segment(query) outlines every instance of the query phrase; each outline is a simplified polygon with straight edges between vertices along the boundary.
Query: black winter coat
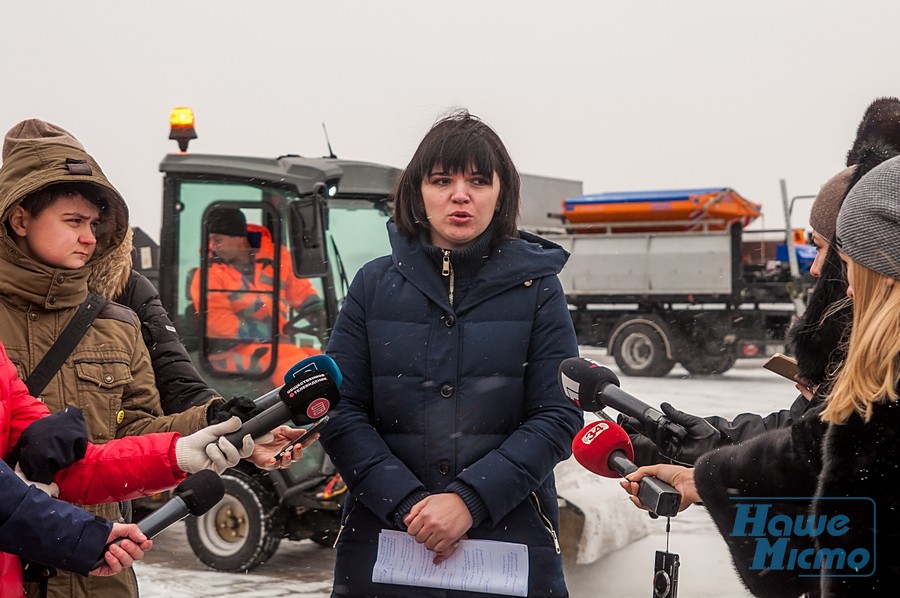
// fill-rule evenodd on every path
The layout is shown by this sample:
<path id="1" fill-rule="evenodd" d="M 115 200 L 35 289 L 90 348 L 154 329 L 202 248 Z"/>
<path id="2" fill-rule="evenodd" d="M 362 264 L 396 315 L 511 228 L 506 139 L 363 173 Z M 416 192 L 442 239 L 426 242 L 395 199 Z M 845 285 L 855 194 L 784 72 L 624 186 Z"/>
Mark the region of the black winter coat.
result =
<path id="1" fill-rule="evenodd" d="M 420 242 L 404 238 L 389 224 L 393 254 L 366 264 L 356 276 L 338 318 L 327 349 L 343 373 L 342 399 L 320 439 L 350 490 L 337 549 L 334 596 L 446 596 L 458 593 L 371 583 L 380 529 L 398 529 L 396 514 L 403 501 L 455 489 L 475 493 L 466 503 L 484 506 L 467 537 L 528 544 L 530 596 L 567 596 L 557 538 L 559 518 L 553 468 L 570 455 L 572 438 L 583 423 L 583 415 L 568 402 L 556 383 L 560 361 L 577 355 L 577 342 L 558 274 L 568 256 L 560 247 L 530 234 L 497 243 L 458 304 L 451 306 L 440 270 Z"/>
<path id="2" fill-rule="evenodd" d="M 208 386 L 193 364 L 186 349 L 180 340 L 176 330 L 161 302 L 158 291 L 148 279 L 132 269 L 123 291 L 113 300 L 134 310 L 140 319 L 143 338 L 150 355 L 160 397 L 160 403 L 164 413 L 168 415 L 181 412 L 191 407 L 204 404 L 220 395 Z"/>
<path id="3" fill-rule="evenodd" d="M 844 424 L 827 426 L 818 418 L 824 405 L 816 404 L 789 430 L 780 430 L 762 435 L 737 447 L 724 448 L 706 455 L 696 464 L 695 479 L 701 497 L 732 552 L 734 563 L 744 582 L 755 595 L 770 597 L 794 597 L 806 592 L 823 596 L 894 596 L 900 580 L 900 499 L 896 487 L 900 466 L 900 403 L 888 402 L 876 405 L 870 423 L 855 414 Z M 742 497 L 815 497 L 815 500 L 773 500 L 778 512 L 793 517 L 823 516 L 832 520 L 840 516 L 848 517 L 849 530 L 837 535 L 823 533 L 811 538 L 791 537 L 791 546 L 819 551 L 844 550 L 847 554 L 861 547 L 871 552 L 871 559 L 856 576 L 799 577 L 803 571 L 751 570 L 755 547 L 753 539 L 732 536 L 738 499 Z"/>

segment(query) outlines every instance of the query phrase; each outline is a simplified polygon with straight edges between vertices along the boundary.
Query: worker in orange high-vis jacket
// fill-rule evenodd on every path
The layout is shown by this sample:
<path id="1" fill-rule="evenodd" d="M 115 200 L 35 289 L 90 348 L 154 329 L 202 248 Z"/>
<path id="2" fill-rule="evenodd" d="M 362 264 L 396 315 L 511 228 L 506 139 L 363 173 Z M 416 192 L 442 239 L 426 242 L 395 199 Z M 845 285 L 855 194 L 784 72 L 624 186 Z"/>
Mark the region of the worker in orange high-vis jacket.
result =
<path id="1" fill-rule="evenodd" d="M 306 308 L 313 304 L 321 304 L 321 300 L 310 280 L 293 276 L 291 257 L 286 247 L 282 249 L 280 259 L 280 296 L 276 304 L 272 299 L 275 272 L 274 265 L 274 246 L 269 230 L 261 225 L 248 224 L 242 211 L 235 208 L 217 208 L 210 212 L 208 223 L 210 259 L 208 274 L 207 309 L 207 336 L 211 339 L 209 361 L 216 370 L 239 373 L 264 371 L 271 364 L 273 317 L 278 317 L 278 347 L 277 364 L 271 377 L 274 387 L 283 384 L 283 375 L 293 364 L 322 351 L 312 347 L 299 347 L 281 339 L 291 308 Z M 200 273 L 198 269 L 191 280 L 191 296 L 195 310 L 200 313 Z"/>

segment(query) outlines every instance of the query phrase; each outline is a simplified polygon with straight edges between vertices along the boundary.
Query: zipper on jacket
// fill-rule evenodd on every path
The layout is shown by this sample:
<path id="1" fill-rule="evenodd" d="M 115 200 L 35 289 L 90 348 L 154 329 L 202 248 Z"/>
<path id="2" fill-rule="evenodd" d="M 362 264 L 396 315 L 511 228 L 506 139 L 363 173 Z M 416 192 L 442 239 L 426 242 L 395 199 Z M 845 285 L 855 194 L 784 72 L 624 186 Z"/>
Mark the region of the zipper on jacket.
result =
<path id="1" fill-rule="evenodd" d="M 442 268 L 441 272 L 442 276 L 449 276 L 449 302 L 451 306 L 453 305 L 454 285 L 454 275 L 450 259 L 450 250 L 443 250 L 442 264 Z"/>
<path id="2" fill-rule="evenodd" d="M 346 526 L 349 519 L 350 515 L 353 510 L 355 506 L 355 498 L 354 502 L 348 506 L 346 513 L 342 515 L 340 524 L 339 529 L 334 542 L 332 548 L 336 549 L 339 540 Z"/>
<path id="3" fill-rule="evenodd" d="M 539 499 L 535 492 L 531 492 L 531 496 L 535 504 L 539 516 L 542 520 L 550 535 L 553 541 L 557 555 L 561 553 L 561 548 L 557 534 L 550 519 L 544 512 Z"/>

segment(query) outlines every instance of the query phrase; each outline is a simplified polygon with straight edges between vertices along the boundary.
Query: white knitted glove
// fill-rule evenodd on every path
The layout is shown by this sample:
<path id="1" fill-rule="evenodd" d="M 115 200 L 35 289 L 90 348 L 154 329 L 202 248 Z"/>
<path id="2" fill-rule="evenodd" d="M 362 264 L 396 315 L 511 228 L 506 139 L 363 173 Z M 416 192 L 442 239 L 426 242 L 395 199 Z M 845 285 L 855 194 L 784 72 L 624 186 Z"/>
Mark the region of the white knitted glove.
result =
<path id="1" fill-rule="evenodd" d="M 30 481 L 25 475 L 17 463 L 15 470 L 16 475 L 27 485 L 32 485 L 41 490 L 50 496 L 55 498 L 58 497 L 60 489 L 55 483 L 46 484 Z"/>
<path id="2" fill-rule="evenodd" d="M 190 435 L 178 439 L 175 448 L 177 466 L 186 473 L 194 473 L 206 469 L 211 469 L 220 475 L 227 469 L 234 466 L 243 458 L 250 456 L 254 449 L 254 441 L 248 433 L 243 439 L 243 445 L 240 451 L 223 437 L 227 434 L 239 430 L 242 424 L 240 418 L 236 416 L 224 422 L 206 427 Z"/>

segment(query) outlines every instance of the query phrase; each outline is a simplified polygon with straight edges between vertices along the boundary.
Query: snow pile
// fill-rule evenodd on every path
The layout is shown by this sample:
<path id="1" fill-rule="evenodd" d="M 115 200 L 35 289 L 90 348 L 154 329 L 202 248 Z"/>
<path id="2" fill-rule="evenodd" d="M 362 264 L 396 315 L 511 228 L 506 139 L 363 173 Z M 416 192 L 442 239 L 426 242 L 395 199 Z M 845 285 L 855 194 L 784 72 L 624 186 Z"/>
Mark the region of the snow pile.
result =
<path id="1" fill-rule="evenodd" d="M 555 471 L 558 494 L 583 512 L 585 517 L 584 528 L 579 541 L 576 564 L 581 565 L 590 564 L 648 535 L 650 531 L 648 513 L 635 507 L 630 501 L 628 496 L 615 480 L 598 476 L 583 468 L 571 457 L 557 466 Z"/>

